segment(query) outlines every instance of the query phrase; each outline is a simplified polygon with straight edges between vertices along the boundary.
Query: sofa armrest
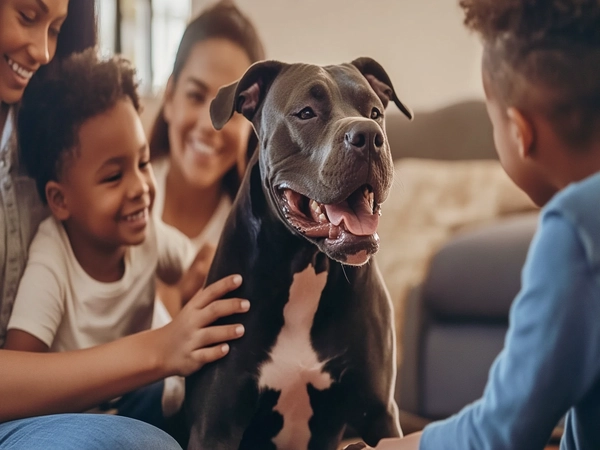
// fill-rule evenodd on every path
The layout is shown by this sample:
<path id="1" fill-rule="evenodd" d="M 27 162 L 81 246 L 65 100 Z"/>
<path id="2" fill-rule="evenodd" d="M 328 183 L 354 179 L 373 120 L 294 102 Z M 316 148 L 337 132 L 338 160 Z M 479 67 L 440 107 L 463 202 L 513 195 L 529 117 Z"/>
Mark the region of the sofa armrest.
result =
<path id="1" fill-rule="evenodd" d="M 422 296 L 428 312 L 440 320 L 460 321 L 489 321 L 506 322 L 511 303 L 520 288 L 521 272 L 531 240 L 537 225 L 537 213 L 528 213 L 500 219 L 489 225 L 458 235 L 437 252 L 430 263 L 427 276 L 423 284 Z"/>
<path id="2" fill-rule="evenodd" d="M 478 397 L 486 381 L 489 366 L 501 347 L 508 320 L 508 312 L 512 301 L 520 288 L 520 274 L 530 242 L 537 225 L 537 213 L 528 213 L 501 219 L 492 223 L 457 235 L 434 255 L 423 283 L 412 290 L 406 300 L 402 333 L 402 360 L 399 366 L 396 389 L 396 399 L 401 410 L 429 419 L 437 419 L 455 412 Z"/>

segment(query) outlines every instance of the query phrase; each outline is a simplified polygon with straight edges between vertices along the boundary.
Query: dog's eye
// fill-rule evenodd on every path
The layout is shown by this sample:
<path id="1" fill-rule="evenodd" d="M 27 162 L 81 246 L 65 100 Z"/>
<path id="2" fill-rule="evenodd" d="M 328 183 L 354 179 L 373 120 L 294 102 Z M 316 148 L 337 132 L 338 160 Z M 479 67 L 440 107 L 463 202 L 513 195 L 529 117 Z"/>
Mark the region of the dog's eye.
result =
<path id="1" fill-rule="evenodd" d="M 377 108 L 373 108 L 371 112 L 370 117 L 371 119 L 375 120 L 379 119 L 382 115 L 382 114 Z"/>
<path id="2" fill-rule="evenodd" d="M 308 120 L 316 116 L 316 115 L 312 109 L 313 108 L 307 107 L 303 109 L 298 113 L 295 115 L 298 117 L 302 120 Z"/>

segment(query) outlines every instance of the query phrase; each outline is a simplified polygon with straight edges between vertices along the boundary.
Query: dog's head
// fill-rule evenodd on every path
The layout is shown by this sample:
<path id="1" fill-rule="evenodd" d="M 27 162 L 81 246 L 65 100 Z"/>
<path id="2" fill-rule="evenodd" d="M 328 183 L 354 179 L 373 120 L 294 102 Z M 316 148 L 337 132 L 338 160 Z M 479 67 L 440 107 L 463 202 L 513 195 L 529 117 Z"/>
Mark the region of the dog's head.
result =
<path id="1" fill-rule="evenodd" d="M 392 100 L 407 117 L 412 118 L 412 112 L 398 99 L 387 73 L 377 62 L 369 58 L 360 58 L 348 64 L 321 66 L 302 64 L 287 64 L 277 61 L 262 61 L 251 66 L 240 80 L 221 89 L 211 105 L 211 117 L 215 128 L 221 129 L 236 111 L 252 122 L 260 143 L 258 158 L 265 195 L 287 226 L 318 246 L 328 256 L 345 264 L 362 265 L 378 250 L 379 242 L 377 231 L 381 204 L 389 193 L 393 176 L 393 163 L 385 131 L 384 110 Z"/>

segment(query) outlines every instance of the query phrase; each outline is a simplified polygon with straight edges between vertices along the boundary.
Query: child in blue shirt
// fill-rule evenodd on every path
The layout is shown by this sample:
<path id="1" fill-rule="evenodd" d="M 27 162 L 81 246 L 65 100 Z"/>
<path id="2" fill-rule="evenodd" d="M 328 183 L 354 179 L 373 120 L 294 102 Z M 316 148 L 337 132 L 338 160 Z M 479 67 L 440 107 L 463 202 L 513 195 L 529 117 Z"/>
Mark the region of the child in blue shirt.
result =
<path id="1" fill-rule="evenodd" d="M 420 449 L 429 450 L 543 449 L 557 423 L 567 413 L 561 450 L 600 449 L 600 0 L 461 0 L 466 26 L 482 35 L 484 45 L 482 73 L 488 110 L 494 129 L 494 140 L 500 160 L 507 173 L 542 209 L 537 233 L 531 245 L 522 274 L 522 288 L 513 304 L 504 348 L 492 366 L 482 398 L 446 420 L 430 424 L 424 430 L 401 439 L 383 439 L 376 448 L 388 450 Z M 354 444 L 348 448 L 366 448 L 361 444 Z"/>

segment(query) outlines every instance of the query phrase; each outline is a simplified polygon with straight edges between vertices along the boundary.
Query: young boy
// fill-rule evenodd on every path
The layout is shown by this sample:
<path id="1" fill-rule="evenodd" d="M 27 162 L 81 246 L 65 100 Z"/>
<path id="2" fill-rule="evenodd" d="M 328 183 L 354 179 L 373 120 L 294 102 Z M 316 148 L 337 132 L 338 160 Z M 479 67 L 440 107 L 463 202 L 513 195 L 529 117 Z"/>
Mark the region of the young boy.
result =
<path id="1" fill-rule="evenodd" d="M 482 35 L 484 43 L 482 71 L 488 110 L 494 129 L 494 139 L 501 163 L 508 174 L 542 209 L 537 233 L 532 243 L 522 275 L 522 289 L 513 303 L 505 346 L 492 367 L 483 397 L 449 419 L 427 426 L 421 434 L 410 435 L 403 439 L 382 440 L 377 449 L 465 450 L 504 449 L 543 450 L 555 425 L 567 413 L 561 449 L 600 449 L 600 0 L 462 0 L 467 26 Z M 364 448 L 360 443 L 348 448 Z"/>
<path id="2" fill-rule="evenodd" d="M 133 68 L 124 59 L 98 60 L 93 49 L 69 58 L 41 81 L 30 84 L 28 93 L 36 100 L 35 107 L 24 98 L 19 117 L 22 162 L 35 181 L 40 195 L 50 208 L 52 216 L 42 222 L 31 245 L 27 265 L 21 281 L 8 327 L 5 349 L 42 352 L 83 349 L 109 342 L 152 327 L 155 299 L 155 276 L 170 284 L 176 283 L 193 259 L 192 244 L 176 230 L 152 219 L 150 214 L 155 194 L 154 179 L 149 160 L 149 150 L 139 116 L 139 102 Z M 121 414 L 138 418 L 162 427 L 162 420 L 178 411 L 183 398 L 183 380 L 173 376 L 161 383 L 123 397 L 109 406 Z"/>

